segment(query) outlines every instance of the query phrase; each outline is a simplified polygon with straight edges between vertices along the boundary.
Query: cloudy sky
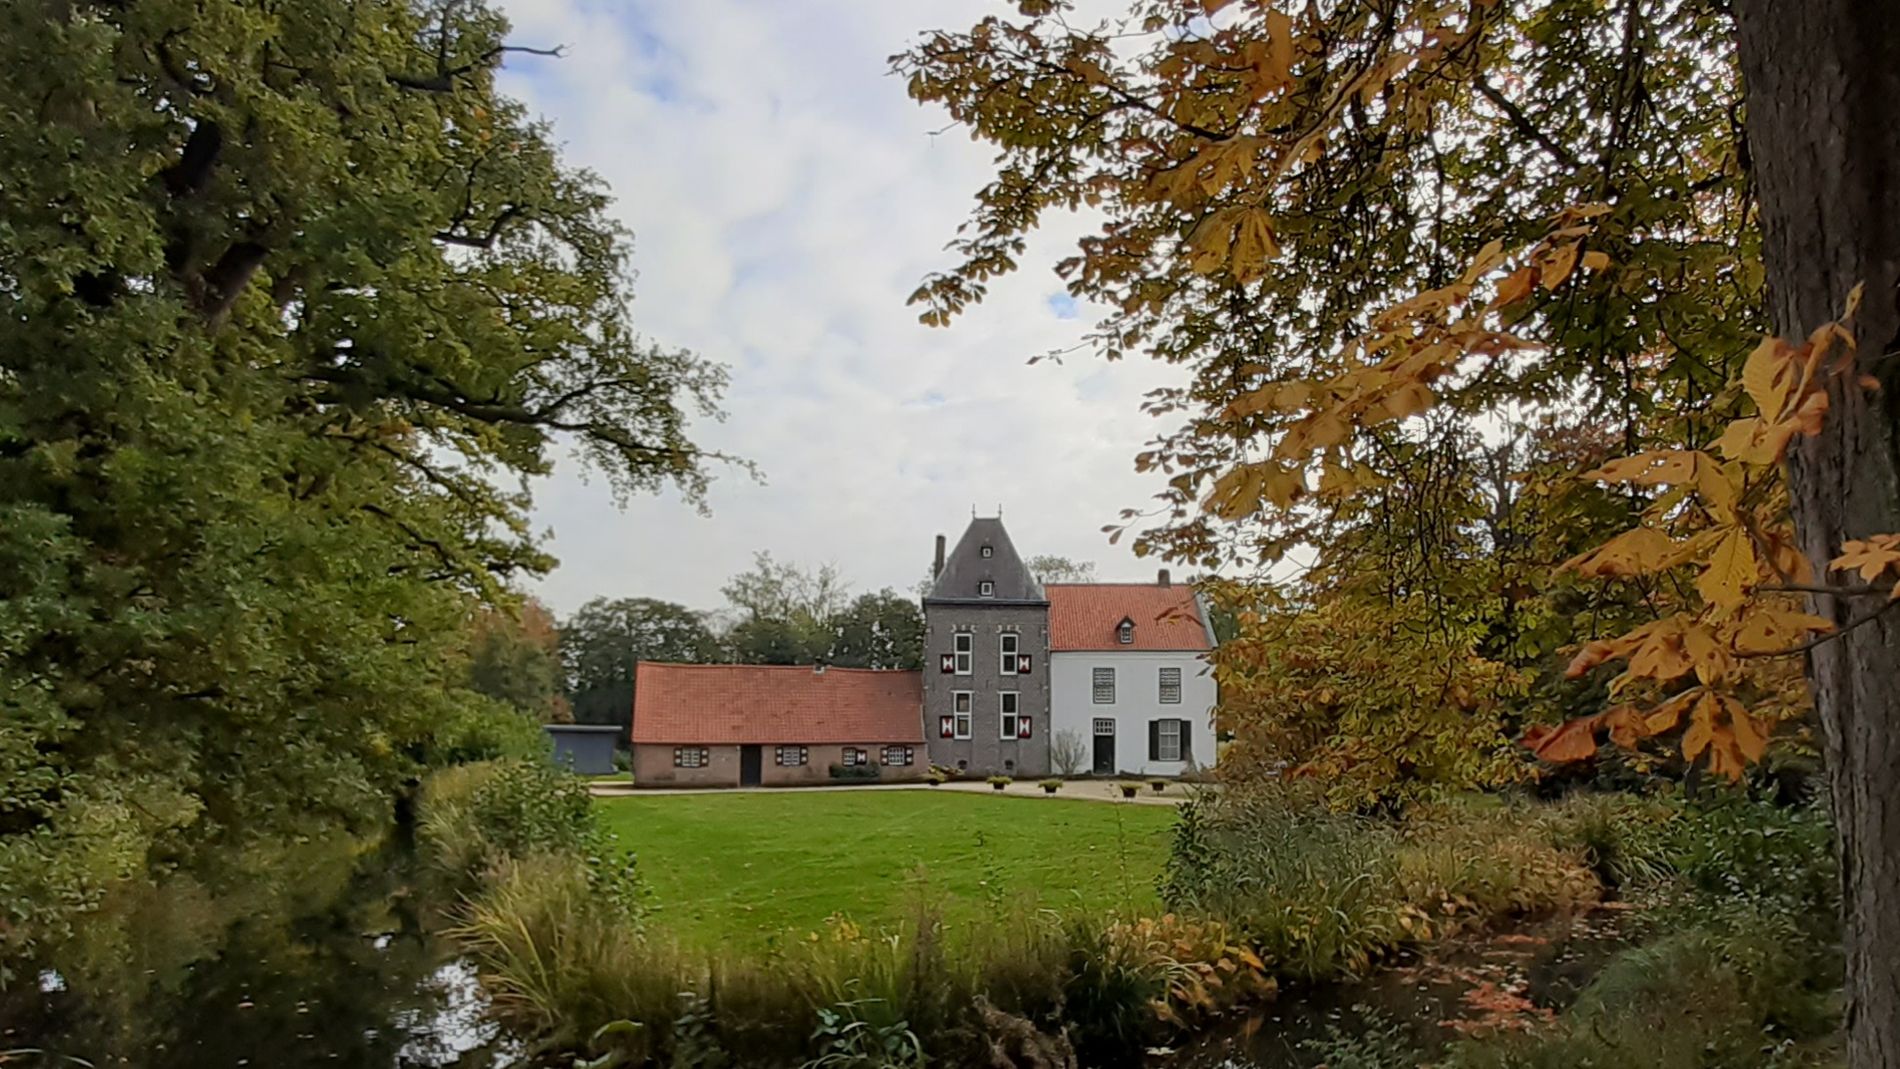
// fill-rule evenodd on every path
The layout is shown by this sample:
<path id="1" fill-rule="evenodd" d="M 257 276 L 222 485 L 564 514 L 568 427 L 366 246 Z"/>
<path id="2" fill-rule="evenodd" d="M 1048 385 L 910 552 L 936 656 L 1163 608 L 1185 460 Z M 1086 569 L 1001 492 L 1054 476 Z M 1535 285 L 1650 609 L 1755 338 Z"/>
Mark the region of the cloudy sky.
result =
<path id="1" fill-rule="evenodd" d="M 904 300 L 924 274 L 952 262 L 943 249 L 987 174 L 988 154 L 932 111 L 911 103 L 885 61 L 926 28 L 962 28 L 998 7 L 994 0 L 502 0 L 521 44 L 567 46 L 564 60 L 511 56 L 504 87 L 552 123 L 570 161 L 604 177 L 636 239 L 636 321 L 655 342 L 692 349 L 731 368 L 727 422 L 697 425 L 699 442 L 758 462 L 763 482 L 732 471 L 718 476 L 705 517 L 671 494 L 616 508 L 604 483 L 585 481 L 571 462 L 537 487 L 537 517 L 561 563 L 536 592 L 563 615 L 593 596 L 654 596 L 715 609 L 723 581 L 765 548 L 783 561 L 836 564 L 858 589 L 911 588 L 927 570 L 933 534 L 958 535 L 974 507 L 989 515 L 999 506 L 1019 550 L 1093 560 L 1104 578 L 1148 578 L 1154 570 L 1099 533 L 1122 507 L 1147 505 L 1159 483 L 1132 471 L 1132 457 L 1158 427 L 1137 410 L 1141 394 L 1179 374 L 1146 361 L 1110 365 L 1086 356 L 1028 366 L 1029 357 L 1078 341 L 1092 315 L 1070 303 L 1050 268 L 1087 222 L 1059 218 L 1041 232 L 1023 271 L 993 287 L 988 302 L 949 329 L 921 327 Z"/>

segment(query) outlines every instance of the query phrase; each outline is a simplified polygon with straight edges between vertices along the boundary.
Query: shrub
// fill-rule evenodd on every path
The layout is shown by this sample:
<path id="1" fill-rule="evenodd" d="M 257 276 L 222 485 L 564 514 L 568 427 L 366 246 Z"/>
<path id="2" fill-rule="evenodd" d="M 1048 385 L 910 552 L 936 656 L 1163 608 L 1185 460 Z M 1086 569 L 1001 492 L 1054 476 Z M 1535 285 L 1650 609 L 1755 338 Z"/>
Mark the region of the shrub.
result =
<path id="1" fill-rule="evenodd" d="M 842 781 L 865 781 L 879 778 L 880 766 L 873 764 L 846 765 L 834 763 L 829 766 L 830 779 Z"/>
<path id="2" fill-rule="evenodd" d="M 1051 740 L 1050 751 L 1053 767 L 1063 776 L 1076 776 L 1085 767 L 1088 757 L 1088 744 L 1081 732 L 1071 729 L 1066 729 L 1055 733 Z"/>
<path id="3" fill-rule="evenodd" d="M 1789 919 L 1759 912 L 1745 903 L 1732 903 L 1723 920 L 1672 933 L 1650 944 L 1625 951 L 1605 967 L 1553 1027 L 1529 1034 L 1463 1042 L 1447 1051 L 1446 1069 L 1555 1069 L 1582 1066 L 1640 1069 L 1741 1069 L 1754 1066 L 1803 1064 L 1803 1053 L 1824 1045 L 1836 1026 L 1833 969 L 1816 961 Z"/>
<path id="4" fill-rule="evenodd" d="M 425 745 L 423 759 L 430 766 L 439 767 L 509 758 L 527 760 L 546 757 L 551 751 L 551 743 L 537 720 L 513 707 L 497 701 L 470 694 L 466 701 L 455 704 L 452 713 L 437 724 Z"/>

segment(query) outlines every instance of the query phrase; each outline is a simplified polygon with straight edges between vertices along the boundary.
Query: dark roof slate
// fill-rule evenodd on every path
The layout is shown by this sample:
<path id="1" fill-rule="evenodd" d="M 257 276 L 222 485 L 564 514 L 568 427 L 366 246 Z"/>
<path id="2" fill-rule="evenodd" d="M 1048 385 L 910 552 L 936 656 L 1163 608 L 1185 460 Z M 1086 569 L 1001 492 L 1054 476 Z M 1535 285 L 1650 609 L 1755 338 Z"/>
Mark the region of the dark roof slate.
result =
<path id="1" fill-rule="evenodd" d="M 1023 563 L 999 518 L 974 518 L 946 559 L 944 568 L 926 598 L 926 602 L 949 602 L 983 604 L 1045 604 L 1047 599 L 1041 586 Z M 985 580 L 994 584 L 992 597 L 981 596 L 981 584 Z M 986 558 L 981 555 L 984 546 L 990 547 L 992 555 Z"/>

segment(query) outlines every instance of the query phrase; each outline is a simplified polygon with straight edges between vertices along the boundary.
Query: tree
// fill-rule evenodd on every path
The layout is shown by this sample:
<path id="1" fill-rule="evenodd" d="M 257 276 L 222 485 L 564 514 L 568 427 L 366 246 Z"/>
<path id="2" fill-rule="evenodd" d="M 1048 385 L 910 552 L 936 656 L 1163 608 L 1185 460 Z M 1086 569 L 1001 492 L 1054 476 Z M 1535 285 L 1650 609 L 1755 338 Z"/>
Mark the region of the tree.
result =
<path id="1" fill-rule="evenodd" d="M 544 723 L 570 721 L 572 712 L 564 693 L 560 635 L 548 610 L 534 598 L 525 598 L 517 605 L 481 608 L 476 616 L 470 640 L 467 686 L 473 691 L 504 702 Z"/>
<path id="2" fill-rule="evenodd" d="M 847 587 L 834 567 L 827 564 L 814 571 L 793 564 L 776 562 L 768 551 L 756 552 L 752 569 L 734 576 L 721 590 L 740 617 L 724 637 L 732 659 L 740 663 L 777 664 L 811 664 L 824 657 L 833 645 L 833 619 L 846 607 Z"/>
<path id="3" fill-rule="evenodd" d="M 479 0 L 127 5 L 89 0 L 26 0 L 11 7 L 0 98 L 0 556 L 0 956 L 58 939 L 110 889 L 192 866 L 240 865 L 275 841 L 335 831 L 378 832 L 429 747 L 434 726 L 455 720 L 469 698 L 461 674 L 471 618 L 503 597 L 503 580 L 550 564 L 528 533 L 525 479 L 547 472 L 559 438 L 624 494 L 674 485 L 698 501 L 709 457 L 684 435 L 691 410 L 710 411 L 725 381 L 721 368 L 641 341 L 629 320 L 628 241 L 593 176 L 561 166 L 551 132 L 494 89 L 495 67 L 524 49 L 505 43 L 505 20 Z"/>
<path id="4" fill-rule="evenodd" d="M 931 33 L 894 61 L 911 91 L 998 148 L 996 172 L 953 246 L 960 262 L 918 289 L 926 323 L 945 324 L 1017 263 L 1043 211 L 1088 206 L 1104 221 L 1059 267 L 1071 294 L 1111 309 L 1091 338 L 1110 359 L 1141 350 L 1190 369 L 1190 383 L 1152 396 L 1149 411 L 1181 420 L 1136 459 L 1169 480 L 1156 510 L 1124 515 L 1137 549 L 1208 567 L 1261 565 L 1323 538 L 1380 479 L 1372 458 L 1417 436 L 1427 409 L 1470 422 L 1554 416 L 1563 427 L 1607 429 L 1631 463 L 1597 468 L 1649 525 L 1574 565 L 1660 592 L 1645 631 L 1591 658 L 1633 655 L 1622 686 L 1659 710 L 1701 686 L 1670 720 L 1685 752 L 1733 771 L 1762 748 L 1759 726 L 1728 690 L 1689 678 L 1715 664 L 1722 688 L 1777 693 L 1752 667 L 1773 653 L 1810 653 L 1813 696 L 1828 742 L 1849 931 L 1849 1057 L 1856 1069 L 1892 1063 L 1900 1051 L 1900 901 L 1882 891 L 1900 877 L 1900 740 L 1893 731 L 1900 632 L 1881 602 L 1900 551 L 1894 415 L 1890 347 L 1894 336 L 1900 35 L 1892 5 L 1653 2 L 1440 5 L 1434 2 L 1276 4 L 1141 3 L 1127 19 L 1078 27 L 1066 2 L 1026 0 L 1016 18 L 990 17 L 965 33 Z M 1793 535 L 1736 522 L 1777 509 Z M 1596 726 L 1629 736 L 1631 715 L 1606 708 Z M 1856 318 L 1839 319 L 1856 285 L 1869 295 Z M 1742 619 L 1756 620 L 1758 649 L 1742 648 Z M 1806 594 L 1813 623 L 1780 602 Z M 1741 424 L 1728 449 L 1704 449 Z M 1791 341 L 1757 345 L 1770 328 Z"/>
<path id="5" fill-rule="evenodd" d="M 1025 566 L 1039 581 L 1047 583 L 1082 583 L 1094 581 L 1095 576 L 1095 566 L 1093 562 L 1085 561 L 1078 562 L 1058 555 L 1036 555 L 1025 561 Z"/>
<path id="6" fill-rule="evenodd" d="M 641 598 L 615 599 L 594 598 L 579 608 L 561 627 L 561 650 L 567 693 L 578 723 L 625 724 L 631 715 L 637 662 L 709 663 L 723 659 L 720 644 L 699 614 L 673 602 Z"/>
<path id="7" fill-rule="evenodd" d="M 922 668 L 923 620 L 919 604 L 887 587 L 878 592 L 861 595 L 830 620 L 832 639 L 824 660 L 839 666 L 884 669 L 916 670 Z"/>
<path id="8" fill-rule="evenodd" d="M 1827 418 L 1819 433 L 1800 440 L 1787 461 L 1793 516 L 1801 550 L 1809 561 L 1830 560 L 1845 547 L 1900 532 L 1900 380 L 1891 357 L 1900 322 L 1892 297 L 1900 277 L 1900 31 L 1900 16 L 1891 5 L 1861 5 L 1845 0 L 1799 5 L 1743 0 L 1736 9 L 1751 156 L 1759 189 L 1771 326 L 1784 337 L 1801 338 L 1835 318 L 1846 294 L 1862 286 L 1869 297 L 1854 321 L 1851 373 L 1826 381 Z M 1822 641 L 1809 652 L 1809 673 L 1825 740 L 1833 811 L 1841 848 L 1849 994 L 1848 1061 L 1857 1069 L 1900 1062 L 1900 895 L 1900 740 L 1900 619 L 1888 613 L 1893 591 L 1868 597 L 1851 593 L 1855 572 L 1830 567 L 1809 607 L 1835 625 L 1834 641 Z M 1879 390 L 1865 390 L 1863 376 L 1872 376 Z"/>

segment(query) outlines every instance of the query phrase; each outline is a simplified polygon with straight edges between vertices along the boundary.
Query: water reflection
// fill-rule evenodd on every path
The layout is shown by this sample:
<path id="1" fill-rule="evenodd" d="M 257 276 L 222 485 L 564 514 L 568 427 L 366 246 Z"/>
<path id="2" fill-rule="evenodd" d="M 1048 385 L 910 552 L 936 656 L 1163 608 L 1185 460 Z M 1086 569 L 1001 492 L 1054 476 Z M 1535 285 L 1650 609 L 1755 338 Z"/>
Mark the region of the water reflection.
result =
<path id="1" fill-rule="evenodd" d="M 428 893 L 407 858 L 388 850 L 348 859 L 345 873 L 302 872 L 293 893 L 231 901 L 189 884 L 151 890 L 97 917 L 98 930 L 50 953 L 49 961 L 0 993 L 0 1064 L 41 1066 L 240 1067 L 500 1067 L 516 1061 L 522 1048 L 486 1018 L 486 1004 L 472 969 L 429 931 L 439 925 L 442 893 Z"/>

